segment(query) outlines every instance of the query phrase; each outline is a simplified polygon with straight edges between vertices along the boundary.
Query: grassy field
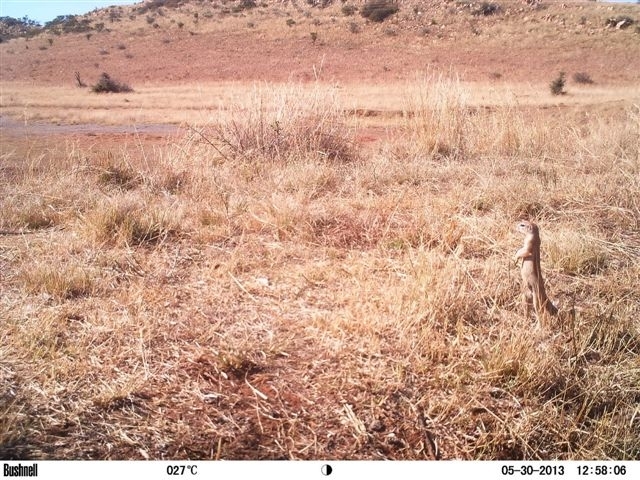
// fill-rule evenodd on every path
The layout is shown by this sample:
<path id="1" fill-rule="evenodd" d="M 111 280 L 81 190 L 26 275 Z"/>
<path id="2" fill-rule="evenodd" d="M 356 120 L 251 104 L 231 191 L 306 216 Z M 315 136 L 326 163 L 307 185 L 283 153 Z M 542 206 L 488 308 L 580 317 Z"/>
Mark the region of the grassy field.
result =
<path id="1" fill-rule="evenodd" d="M 144 86 L 122 95 L 95 95 L 89 88 L 81 89 L 71 86 L 27 85 L 17 82 L 2 83 L 0 102 L 3 114 L 27 124 L 39 121 L 67 124 L 129 125 L 136 124 L 198 124 L 217 123 L 228 120 L 230 107 L 248 109 L 264 89 L 272 88 L 284 91 L 294 85 L 303 90 L 313 90 L 316 83 L 276 82 L 223 82 Z M 640 88 L 637 84 L 616 86 L 608 85 L 583 85 L 567 79 L 567 95 L 555 96 L 551 94 L 547 83 L 520 83 L 503 81 L 481 82 L 461 82 L 454 73 L 440 74 L 433 70 L 427 73 L 411 75 L 407 80 L 378 84 L 339 82 L 326 89 L 327 94 L 340 97 L 340 107 L 352 114 L 345 119 L 352 126 L 378 125 L 388 127 L 398 126 L 406 112 L 413 109 L 412 100 L 418 100 L 424 92 L 424 84 L 439 76 L 454 78 L 463 92 L 465 106 L 476 108 L 492 108 L 499 107 L 548 109 L 550 114 L 555 114 L 556 108 L 581 112 L 586 108 L 593 112 L 604 109 L 617 110 L 630 102 L 640 101 Z"/>
<path id="2" fill-rule="evenodd" d="M 409 84 L 385 100 L 371 86 L 343 88 L 320 84 L 221 85 L 199 92 L 175 87 L 169 104 L 154 107 L 154 89 L 107 97 L 51 95 L 46 106 L 39 87 L 4 86 L 3 113 L 23 111 L 26 123 L 38 118 L 67 120 L 110 123 L 165 120 L 185 123 L 179 132 L 158 142 L 134 136 L 115 141 L 2 135 L 0 181 L 0 319 L 0 458 L 118 459 L 637 459 L 640 455 L 640 109 L 637 87 L 574 89 L 569 96 L 552 97 L 545 86 L 537 101 L 527 102 L 525 87 L 482 87 L 435 74 Z M 542 264 L 549 294 L 562 312 L 552 325 L 541 329 L 521 312 L 518 268 L 510 260 L 523 241 L 513 228 L 521 217 L 539 222 L 542 238 Z M 367 145 L 357 140 L 373 125 L 389 130 Z M 120 111 L 112 107 L 126 98 L 132 104 Z"/>

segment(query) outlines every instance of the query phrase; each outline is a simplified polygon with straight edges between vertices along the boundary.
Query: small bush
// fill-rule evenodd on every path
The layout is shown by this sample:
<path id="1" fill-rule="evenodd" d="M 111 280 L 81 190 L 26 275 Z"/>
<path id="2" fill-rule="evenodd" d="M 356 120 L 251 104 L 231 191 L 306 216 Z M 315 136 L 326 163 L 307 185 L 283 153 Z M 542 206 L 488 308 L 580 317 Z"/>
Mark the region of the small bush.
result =
<path id="1" fill-rule="evenodd" d="M 97 83 L 92 87 L 92 91 L 96 93 L 117 93 L 130 92 L 134 90 L 128 85 L 117 81 L 113 79 L 106 73 L 102 73 Z"/>
<path id="2" fill-rule="evenodd" d="M 343 5 L 341 9 L 342 14 L 345 16 L 349 16 L 353 15 L 356 11 L 357 10 L 355 6 L 353 5 Z"/>
<path id="3" fill-rule="evenodd" d="M 255 0 L 241 0 L 238 5 L 232 8 L 232 12 L 237 13 L 241 12 L 244 10 L 249 10 L 257 7 L 257 4 Z"/>
<path id="4" fill-rule="evenodd" d="M 175 9 L 179 7 L 185 3 L 185 0 L 150 0 L 142 4 L 136 11 L 140 14 L 144 14 L 150 11 L 159 11 L 163 8 L 170 8 Z"/>
<path id="5" fill-rule="evenodd" d="M 487 2 L 483 2 L 475 9 L 471 11 L 472 15 L 479 16 L 488 16 L 500 13 L 501 9 L 500 5 L 493 3 Z"/>
<path id="6" fill-rule="evenodd" d="M 45 23 L 44 29 L 54 33 L 54 34 L 67 33 L 82 33 L 91 30 L 90 21 L 89 19 L 74 15 L 61 15 L 50 21 Z"/>
<path id="7" fill-rule="evenodd" d="M 390 16 L 398 12 L 399 8 L 397 4 L 390 0 L 369 0 L 362 8 L 361 15 L 365 18 L 374 22 L 382 22 Z"/>
<path id="8" fill-rule="evenodd" d="M 594 82 L 588 73 L 582 72 L 575 72 L 573 76 L 573 80 L 575 83 L 582 84 L 593 84 Z"/>
<path id="9" fill-rule="evenodd" d="M 565 72 L 560 72 L 559 76 L 550 83 L 550 90 L 553 95 L 563 95 L 567 93 L 564 89 L 566 83 L 565 76 Z"/>
<path id="10" fill-rule="evenodd" d="M 295 87 L 286 89 L 258 90 L 248 106 L 239 105 L 230 107 L 231 119 L 215 127 L 208 142 L 215 146 L 216 150 L 226 158 L 239 158 L 248 160 L 291 161 L 295 159 L 308 158 L 345 162 L 357 159 L 357 152 L 343 112 L 334 96 L 319 88 L 308 92 Z"/>

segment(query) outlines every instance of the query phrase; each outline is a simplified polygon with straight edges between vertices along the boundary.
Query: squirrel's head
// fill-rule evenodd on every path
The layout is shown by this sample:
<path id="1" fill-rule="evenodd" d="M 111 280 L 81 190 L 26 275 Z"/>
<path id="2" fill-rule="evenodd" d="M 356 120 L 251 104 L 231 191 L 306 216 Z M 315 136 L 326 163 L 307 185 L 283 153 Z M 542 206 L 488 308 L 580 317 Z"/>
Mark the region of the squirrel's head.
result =
<path id="1" fill-rule="evenodd" d="M 525 220 L 520 220 L 516 225 L 516 230 L 521 233 L 525 234 L 537 233 L 538 229 L 537 225 L 529 221 Z"/>

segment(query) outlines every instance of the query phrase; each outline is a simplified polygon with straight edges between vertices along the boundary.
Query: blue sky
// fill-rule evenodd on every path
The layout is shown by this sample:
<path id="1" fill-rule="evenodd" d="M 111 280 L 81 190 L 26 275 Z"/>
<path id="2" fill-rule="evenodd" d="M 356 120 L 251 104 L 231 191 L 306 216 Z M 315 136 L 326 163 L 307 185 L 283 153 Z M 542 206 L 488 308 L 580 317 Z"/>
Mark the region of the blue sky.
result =
<path id="1" fill-rule="evenodd" d="M 53 0 L 0 0 L 0 16 L 9 16 L 15 18 L 21 18 L 25 16 L 42 24 L 53 19 L 59 15 L 74 14 L 81 14 L 89 12 L 96 8 L 103 8 L 112 5 L 120 5 L 137 3 L 141 0 L 69 0 L 65 1 Z"/>

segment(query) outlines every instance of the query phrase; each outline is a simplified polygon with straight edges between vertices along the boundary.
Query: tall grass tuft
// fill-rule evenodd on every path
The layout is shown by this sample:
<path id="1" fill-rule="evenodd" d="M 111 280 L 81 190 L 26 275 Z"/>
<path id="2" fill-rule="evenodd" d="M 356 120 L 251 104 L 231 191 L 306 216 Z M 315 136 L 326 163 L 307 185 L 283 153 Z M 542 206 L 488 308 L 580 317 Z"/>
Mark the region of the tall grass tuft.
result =
<path id="1" fill-rule="evenodd" d="M 407 123 L 407 128 L 410 133 L 410 140 L 422 151 L 430 156 L 445 157 L 463 157 L 466 150 L 467 136 L 471 119 L 468 107 L 468 94 L 457 77 L 434 74 L 422 79 L 409 96 L 405 108 Z"/>
<path id="2" fill-rule="evenodd" d="M 26 290 L 32 293 L 45 293 L 59 299 L 68 299 L 90 295 L 94 290 L 94 282 L 89 272 L 85 269 L 73 266 L 67 266 L 44 264 L 39 264 L 24 270 L 21 274 L 21 278 Z"/>
<path id="3" fill-rule="evenodd" d="M 130 245 L 152 245 L 163 241 L 171 235 L 177 233 L 179 216 L 176 212 L 156 204 L 146 204 L 143 198 L 132 196 L 112 198 L 107 204 L 99 204 L 84 217 L 85 228 L 91 238 L 101 244 Z"/>

